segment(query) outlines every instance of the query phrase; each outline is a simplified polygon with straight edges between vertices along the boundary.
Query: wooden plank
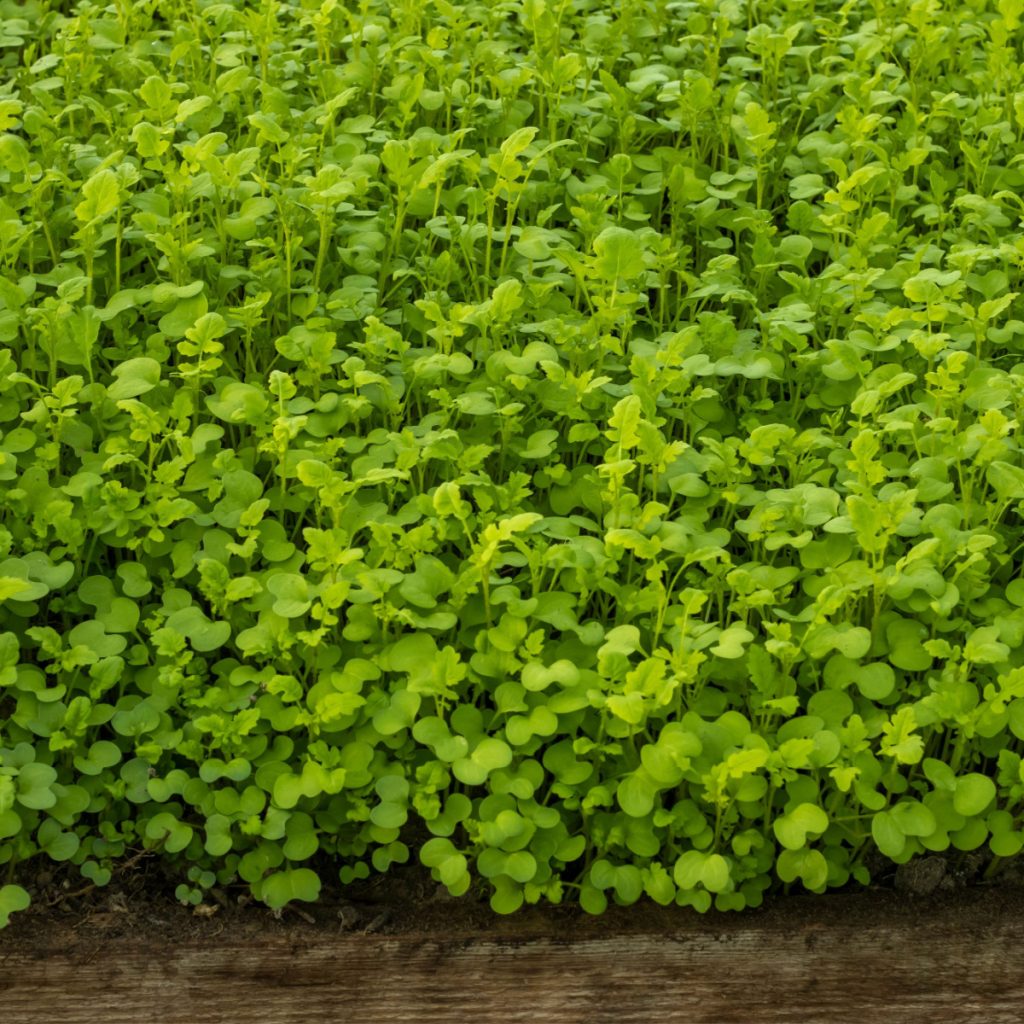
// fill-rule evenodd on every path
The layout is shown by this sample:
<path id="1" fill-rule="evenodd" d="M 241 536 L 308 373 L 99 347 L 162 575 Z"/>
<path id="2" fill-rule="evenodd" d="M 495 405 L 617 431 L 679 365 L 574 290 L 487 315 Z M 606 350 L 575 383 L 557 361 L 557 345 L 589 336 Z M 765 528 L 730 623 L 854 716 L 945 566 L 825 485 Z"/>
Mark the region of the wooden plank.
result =
<path id="1" fill-rule="evenodd" d="M 227 937 L 162 945 L 159 935 L 82 942 L 69 951 L 4 945 L 0 950 L 0 1020 L 5 1024 L 334 1024 L 439 1024 L 517 1022 L 536 1024 L 849 1024 L 1017 1024 L 1024 1020 L 1024 967 L 1018 954 L 1024 931 L 1019 916 L 943 912 L 887 923 L 704 918 L 668 933 L 600 935 L 600 925 L 590 925 L 576 937 L 431 934 L 291 937 L 278 935 L 235 943 Z"/>

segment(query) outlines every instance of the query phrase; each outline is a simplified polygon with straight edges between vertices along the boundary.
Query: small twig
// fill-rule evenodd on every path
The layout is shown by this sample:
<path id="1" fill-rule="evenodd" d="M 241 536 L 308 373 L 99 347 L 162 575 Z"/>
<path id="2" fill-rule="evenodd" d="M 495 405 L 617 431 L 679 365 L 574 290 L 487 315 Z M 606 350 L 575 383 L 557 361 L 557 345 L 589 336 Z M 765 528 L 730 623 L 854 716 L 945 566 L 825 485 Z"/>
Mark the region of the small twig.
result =
<path id="1" fill-rule="evenodd" d="M 89 893 L 98 888 L 95 882 L 69 893 L 62 893 L 47 902 L 44 906 L 50 908 L 68 900 L 74 899 Z M 129 870 L 153 852 L 145 849 L 137 852 L 127 860 L 116 865 L 114 869 L 119 875 Z"/>
<path id="2" fill-rule="evenodd" d="M 136 852 L 134 856 L 120 864 L 116 865 L 116 870 L 120 873 L 130 869 L 146 857 L 152 855 L 153 851 L 147 849 L 143 849 Z"/>
<path id="3" fill-rule="evenodd" d="M 96 883 L 91 883 L 79 889 L 69 893 L 62 893 L 49 901 L 44 905 L 48 908 L 55 906 L 62 902 L 79 897 L 88 893 L 97 888 Z"/>

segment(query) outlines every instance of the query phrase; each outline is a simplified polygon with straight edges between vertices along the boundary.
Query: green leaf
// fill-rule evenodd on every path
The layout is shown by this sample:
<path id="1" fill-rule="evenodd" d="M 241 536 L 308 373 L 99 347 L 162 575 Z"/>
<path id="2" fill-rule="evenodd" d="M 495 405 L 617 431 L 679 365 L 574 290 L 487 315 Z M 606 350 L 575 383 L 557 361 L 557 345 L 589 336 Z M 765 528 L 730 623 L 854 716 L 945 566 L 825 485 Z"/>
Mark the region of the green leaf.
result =
<path id="1" fill-rule="evenodd" d="M 1024 499 L 1024 469 L 1002 460 L 995 460 L 986 466 L 985 473 L 988 482 L 992 489 L 1001 499 L 1011 501 Z"/>
<path id="2" fill-rule="evenodd" d="M 890 811 L 881 811 L 872 816 L 871 833 L 880 852 L 889 857 L 899 857 L 906 844 L 905 836 Z"/>
<path id="3" fill-rule="evenodd" d="M 916 731 L 917 725 L 916 717 L 913 705 L 906 705 L 898 710 L 887 724 L 883 725 L 883 738 L 880 746 L 883 754 L 894 758 L 901 764 L 917 764 L 921 759 L 925 743 L 922 738 Z"/>
<path id="4" fill-rule="evenodd" d="M 27 909 L 31 902 L 28 892 L 19 885 L 7 884 L 0 887 L 0 929 L 7 926 L 13 914 Z"/>
<path id="5" fill-rule="evenodd" d="M 645 264 L 642 247 L 636 234 L 628 229 L 616 227 L 607 227 L 594 239 L 595 263 L 595 271 L 603 281 L 614 282 L 632 279 L 644 272 Z"/>
<path id="6" fill-rule="evenodd" d="M 298 868 L 275 872 L 260 882 L 260 897 L 271 909 L 279 909 L 293 901 L 314 902 L 319 898 L 321 887 L 321 880 L 313 870 L 306 868 Z"/>
<path id="7" fill-rule="evenodd" d="M 889 811 L 892 821 L 901 832 L 906 836 L 926 837 L 932 835 L 937 829 L 937 821 L 934 814 L 926 805 L 914 800 L 902 800 Z"/>
<path id="8" fill-rule="evenodd" d="M 996 797 L 996 786 L 992 779 L 976 772 L 960 777 L 957 781 L 953 799 L 953 805 L 958 814 L 968 817 L 974 817 L 983 813 Z"/>
<path id="9" fill-rule="evenodd" d="M 848 623 L 843 623 L 838 626 L 823 626 L 805 642 L 805 647 L 812 657 L 819 658 L 823 657 L 832 649 L 852 660 L 856 660 L 867 654 L 871 644 L 871 634 L 866 628 L 853 626 Z"/>
<path id="10" fill-rule="evenodd" d="M 795 176 L 790 180 L 788 188 L 790 196 L 794 199 L 809 199 L 819 195 L 826 190 L 826 185 L 822 175 L 809 173 Z"/>
<path id="11" fill-rule="evenodd" d="M 863 696 L 874 701 L 884 700 L 892 694 L 896 685 L 895 673 L 891 667 L 883 662 L 876 662 L 857 667 L 854 677 L 854 681 Z"/>
<path id="12" fill-rule="evenodd" d="M 426 555 L 418 559 L 414 573 L 405 576 L 399 587 L 399 592 L 404 599 L 421 608 L 432 609 L 437 606 L 438 598 L 451 588 L 455 581 L 455 576 L 442 561 L 432 556 Z"/>
<path id="13" fill-rule="evenodd" d="M 500 876 L 494 880 L 495 890 L 490 899 L 490 907 L 498 914 L 512 914 L 521 907 L 524 901 L 524 895 L 521 887 L 512 880 Z"/>
<path id="14" fill-rule="evenodd" d="M 90 177 L 83 186 L 82 193 L 83 199 L 75 206 L 75 216 L 81 223 L 90 224 L 103 220 L 116 210 L 120 204 L 120 186 L 117 175 L 109 169 L 102 169 Z"/>
<path id="15" fill-rule="evenodd" d="M 172 309 L 161 317 L 158 323 L 160 331 L 170 338 L 183 338 L 188 330 L 207 312 L 208 304 L 205 295 L 201 294 L 179 300 Z"/>
<path id="16" fill-rule="evenodd" d="M 382 735 L 391 736 L 412 725 L 421 704 L 422 697 L 418 694 L 403 689 L 393 693 L 390 697 L 388 705 L 375 713 L 372 720 L 374 729 Z"/>
<path id="17" fill-rule="evenodd" d="M 120 762 L 122 755 L 120 748 L 115 744 L 106 740 L 98 740 L 90 746 L 87 756 L 76 756 L 74 762 L 76 769 L 86 775 L 91 776 L 97 776 Z"/>
<path id="18" fill-rule="evenodd" d="M 162 848 L 169 853 L 178 853 L 185 849 L 190 843 L 193 837 L 193 830 L 190 826 L 179 820 L 170 812 L 161 812 L 150 819 L 146 826 L 145 833 L 148 838 L 159 842 Z"/>
<path id="19" fill-rule="evenodd" d="M 312 605 L 308 583 L 304 577 L 293 573 L 282 573 L 270 577 L 266 584 L 268 591 L 276 597 L 273 606 L 274 613 L 286 618 L 297 618 L 305 614 Z"/>
<path id="20" fill-rule="evenodd" d="M 787 849 L 780 854 L 777 864 L 778 876 L 785 882 L 791 882 L 799 878 L 807 889 L 814 891 L 820 891 L 827 885 L 828 865 L 822 851 L 803 848 L 798 850 L 794 849 Z"/>
<path id="21" fill-rule="evenodd" d="M 408 817 L 408 810 L 403 806 L 396 803 L 383 802 L 377 805 L 371 810 L 370 819 L 374 824 L 384 828 L 399 828 L 404 825 Z"/>
<path id="22" fill-rule="evenodd" d="M 694 889 L 699 884 L 710 892 L 723 892 L 731 886 L 731 872 L 729 862 L 726 858 L 718 854 L 709 854 L 696 850 L 691 850 L 681 855 L 676 862 L 673 873 L 675 883 L 682 889 Z"/>
<path id="23" fill-rule="evenodd" d="M 23 806 L 32 810 L 41 810 L 52 808 L 57 802 L 57 797 L 52 788 L 57 779 L 57 771 L 49 765 L 34 762 L 25 765 L 21 768 L 17 777 L 17 787 L 16 800 Z"/>
<path id="24" fill-rule="evenodd" d="M 9 809 L 0 810 L 0 840 L 7 839 L 17 835 L 22 830 L 22 820 L 15 810 Z"/>
<path id="25" fill-rule="evenodd" d="M 107 388 L 108 397 L 115 401 L 134 398 L 151 391 L 159 385 L 161 377 L 161 364 L 154 359 L 147 357 L 137 357 L 119 364 L 112 370 L 116 381 Z"/>
<path id="26" fill-rule="evenodd" d="M 710 854 L 705 860 L 701 870 L 701 880 L 705 888 L 710 892 L 717 893 L 725 891 L 731 885 L 731 876 L 729 863 L 727 859 L 719 854 Z"/>
<path id="27" fill-rule="evenodd" d="M 0 576 L 0 601 L 11 599 L 29 600 L 31 594 L 38 590 L 38 586 L 26 580 L 15 577 L 5 576 Z M 48 589 L 44 588 L 43 593 Z"/>
<path id="28" fill-rule="evenodd" d="M 280 125 L 272 116 L 261 111 L 248 115 L 248 121 L 257 131 L 260 139 L 274 144 L 279 145 L 287 141 L 289 137 L 287 130 Z"/>
<path id="29" fill-rule="evenodd" d="M 190 606 L 174 613 L 167 619 L 166 627 L 186 637 L 197 652 L 207 652 L 220 649 L 231 636 L 231 625 L 225 621 L 212 622 L 197 606 Z"/>
<path id="30" fill-rule="evenodd" d="M 635 395 L 629 395 L 617 402 L 608 423 L 612 429 L 607 432 L 610 439 L 626 450 L 631 450 L 639 444 L 640 439 L 638 428 L 642 412 L 641 400 Z"/>
<path id="31" fill-rule="evenodd" d="M 806 844 L 808 835 L 815 833 L 819 835 L 827 829 L 829 824 L 828 817 L 824 810 L 815 804 L 803 803 L 773 822 L 773 830 L 780 843 L 789 850 L 798 850 Z"/>
<path id="32" fill-rule="evenodd" d="M 259 422 L 269 406 L 269 400 L 261 389 L 253 385 L 236 381 L 226 384 L 217 394 L 206 399 L 207 406 L 216 417 L 226 422 L 235 424 L 244 423 L 253 424 Z"/>
<path id="33" fill-rule="evenodd" d="M 658 787 L 647 771 L 639 769 L 620 781 L 616 791 L 616 798 L 620 806 L 629 816 L 639 818 L 644 817 L 652 812 L 658 792 Z"/>
<path id="34" fill-rule="evenodd" d="M 711 648 L 712 653 L 721 658 L 732 660 L 742 658 L 745 652 L 747 644 L 754 639 L 754 635 L 744 627 L 739 625 L 733 625 L 722 631 L 718 639 L 718 643 Z"/>
<path id="35" fill-rule="evenodd" d="M 457 758 L 452 765 L 452 772 L 459 781 L 471 785 L 481 785 L 493 771 L 505 768 L 512 762 L 513 756 L 511 748 L 504 741 L 491 737 L 482 740 L 473 750 L 469 757 Z"/>
<path id="36" fill-rule="evenodd" d="M 41 826 L 37 835 L 40 847 L 47 855 L 51 859 L 57 862 L 64 862 L 74 857 L 80 846 L 80 840 L 75 833 L 62 830 L 58 822 L 51 818 Z"/>

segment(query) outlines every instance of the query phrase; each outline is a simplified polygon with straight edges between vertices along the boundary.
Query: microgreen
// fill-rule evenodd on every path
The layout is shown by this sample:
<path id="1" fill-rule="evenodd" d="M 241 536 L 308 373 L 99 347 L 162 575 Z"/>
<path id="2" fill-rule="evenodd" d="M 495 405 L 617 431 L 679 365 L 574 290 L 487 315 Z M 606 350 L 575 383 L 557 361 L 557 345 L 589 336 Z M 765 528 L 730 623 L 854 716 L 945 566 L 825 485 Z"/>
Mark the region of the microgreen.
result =
<path id="1" fill-rule="evenodd" d="M 1024 848 L 1024 455 L 1019 438 L 1024 406 L 1024 84 L 1021 4 L 1010 0 L 771 3 L 543 0 L 335 4 L 279 0 L 113 5 L 0 0 L 0 99 L 0 885 L 0 926 L 28 905 L 35 860 L 64 862 L 101 887 L 129 852 L 151 851 L 178 873 L 177 899 L 197 906 L 213 886 L 242 883 L 273 909 L 417 859 L 453 894 L 486 893 L 495 912 L 571 898 L 591 912 L 645 898 L 708 910 L 756 906 L 773 885 L 814 891 L 868 881 L 875 853 L 901 865 L 920 853 L 986 852 L 990 872 Z"/>

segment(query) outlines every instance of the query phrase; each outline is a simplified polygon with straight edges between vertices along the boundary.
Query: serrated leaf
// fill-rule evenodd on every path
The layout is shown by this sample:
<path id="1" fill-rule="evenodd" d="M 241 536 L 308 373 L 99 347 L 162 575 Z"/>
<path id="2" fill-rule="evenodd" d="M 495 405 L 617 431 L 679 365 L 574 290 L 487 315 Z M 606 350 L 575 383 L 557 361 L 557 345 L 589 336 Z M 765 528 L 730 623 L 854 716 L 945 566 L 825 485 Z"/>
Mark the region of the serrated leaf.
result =
<path id="1" fill-rule="evenodd" d="M 106 218 L 120 206 L 120 184 L 116 173 L 109 169 L 102 169 L 87 179 L 82 188 L 82 200 L 75 206 L 75 217 L 84 224 L 93 224 Z"/>

